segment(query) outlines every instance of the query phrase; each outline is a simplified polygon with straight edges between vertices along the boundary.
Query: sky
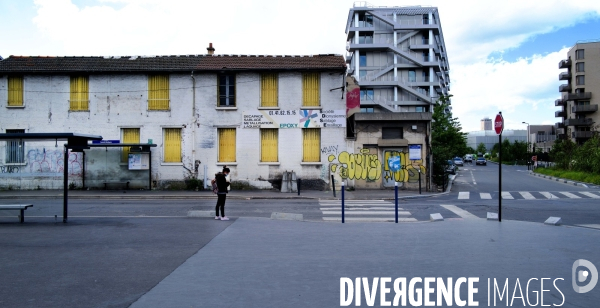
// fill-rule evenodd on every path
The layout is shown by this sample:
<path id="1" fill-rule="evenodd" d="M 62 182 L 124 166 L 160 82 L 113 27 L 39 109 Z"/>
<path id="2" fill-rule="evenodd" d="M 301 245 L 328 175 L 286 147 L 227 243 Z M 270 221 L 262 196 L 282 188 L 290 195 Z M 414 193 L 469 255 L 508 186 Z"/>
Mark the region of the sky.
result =
<path id="1" fill-rule="evenodd" d="M 214 1 L 168 0 L 0 0 L 0 55 L 46 56 L 169 55 L 204 54 L 210 42 L 220 54 L 283 55 L 336 54 L 345 55 L 346 27 L 349 9 L 359 2 L 339 0 L 305 0 L 301 1 L 261 0 L 224 0 Z M 438 7 L 450 68 L 452 111 L 465 132 L 480 130 L 480 119 L 487 117 L 493 119 L 500 110 L 505 120 L 505 129 L 527 129 L 527 125 L 554 124 L 555 100 L 560 98 L 559 88 L 559 61 L 567 58 L 567 52 L 577 41 L 600 40 L 600 1 L 574 0 L 567 1 L 547 0 L 493 1 L 471 0 L 452 1 L 448 0 L 408 1 L 373 0 L 367 3 L 374 6 L 408 6 L 417 5 Z"/>

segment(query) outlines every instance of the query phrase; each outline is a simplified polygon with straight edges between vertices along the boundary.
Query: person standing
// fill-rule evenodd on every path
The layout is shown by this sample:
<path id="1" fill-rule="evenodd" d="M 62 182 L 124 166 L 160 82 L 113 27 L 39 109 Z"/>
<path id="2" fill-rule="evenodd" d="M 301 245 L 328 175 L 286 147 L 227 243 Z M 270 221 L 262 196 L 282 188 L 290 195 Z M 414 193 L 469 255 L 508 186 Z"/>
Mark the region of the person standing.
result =
<path id="1" fill-rule="evenodd" d="M 216 174 L 215 179 L 217 186 L 218 191 L 217 196 L 216 213 L 215 220 L 229 220 L 229 218 L 225 216 L 224 209 L 226 199 L 226 195 L 228 192 L 228 186 L 231 184 L 227 181 L 226 177 L 230 172 L 230 168 L 224 167 L 222 172 Z M 220 216 L 218 215 L 220 210 Z"/>

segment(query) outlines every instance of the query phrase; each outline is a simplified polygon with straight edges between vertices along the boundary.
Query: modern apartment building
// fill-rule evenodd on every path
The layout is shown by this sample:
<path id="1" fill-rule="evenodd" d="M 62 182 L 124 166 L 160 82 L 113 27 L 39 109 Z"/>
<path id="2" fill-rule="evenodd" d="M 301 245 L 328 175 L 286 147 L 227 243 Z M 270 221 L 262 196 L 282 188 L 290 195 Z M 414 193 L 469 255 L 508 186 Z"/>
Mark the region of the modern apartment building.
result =
<path id="1" fill-rule="evenodd" d="M 440 94 L 448 94 L 450 81 L 448 62 L 438 9 L 434 7 L 413 6 L 401 7 L 373 7 L 363 2 L 357 2 L 349 11 L 346 28 L 348 54 L 346 60 L 349 66 L 349 73 L 359 82 L 361 112 L 354 115 L 353 135 L 356 139 L 354 151 L 375 154 L 383 161 L 383 174 L 382 181 L 367 181 L 356 186 L 375 187 L 380 185 L 392 187 L 402 177 L 416 178 L 419 174 L 415 170 L 430 171 L 431 158 L 430 139 L 430 128 L 433 106 Z M 397 156 L 404 165 L 404 160 L 409 160 L 407 172 L 395 172 L 389 161 L 397 161 Z"/>
<path id="2" fill-rule="evenodd" d="M 598 131 L 598 126 L 600 123 L 600 114 L 598 111 L 598 106 L 600 95 L 600 40 L 593 41 L 584 41 L 578 42 L 568 51 L 566 59 L 559 62 L 559 69 L 567 69 L 559 74 L 559 79 L 568 82 L 559 86 L 559 90 L 561 93 L 561 98 L 555 101 L 555 106 L 560 107 L 560 110 L 555 112 L 555 116 L 561 120 L 556 123 L 557 134 L 563 138 L 570 138 L 577 143 L 581 144 L 591 137 L 593 133 Z"/>

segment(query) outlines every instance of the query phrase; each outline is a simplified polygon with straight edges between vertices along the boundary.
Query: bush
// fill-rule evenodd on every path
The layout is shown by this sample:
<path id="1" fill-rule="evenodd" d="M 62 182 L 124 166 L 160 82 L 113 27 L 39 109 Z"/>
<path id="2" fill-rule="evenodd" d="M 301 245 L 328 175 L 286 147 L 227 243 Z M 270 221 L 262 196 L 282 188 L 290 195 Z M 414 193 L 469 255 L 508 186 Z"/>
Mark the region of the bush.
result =
<path id="1" fill-rule="evenodd" d="M 536 168 L 534 172 L 550 176 L 561 178 L 568 179 L 581 182 L 597 184 L 600 184 L 600 174 L 596 174 L 587 172 L 566 170 L 555 168 Z"/>

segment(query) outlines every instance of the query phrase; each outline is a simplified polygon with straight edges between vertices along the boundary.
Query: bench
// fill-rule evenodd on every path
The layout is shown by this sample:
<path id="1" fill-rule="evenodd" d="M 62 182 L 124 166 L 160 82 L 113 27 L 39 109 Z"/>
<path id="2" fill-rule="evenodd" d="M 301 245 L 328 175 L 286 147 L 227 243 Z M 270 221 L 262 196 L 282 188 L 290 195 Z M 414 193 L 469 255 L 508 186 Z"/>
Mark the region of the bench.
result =
<path id="1" fill-rule="evenodd" d="M 123 182 L 115 181 L 106 181 L 108 182 L 103 182 L 104 186 L 104 190 L 106 190 L 108 185 L 114 184 L 121 185 L 125 185 L 125 187 L 128 191 L 129 187 L 129 185 L 130 181 L 121 181 Z"/>
<path id="2" fill-rule="evenodd" d="M 0 205 L 0 210 L 20 210 L 20 223 L 24 223 L 24 210 L 28 208 L 33 206 L 33 204 L 10 204 L 6 205 Z"/>

